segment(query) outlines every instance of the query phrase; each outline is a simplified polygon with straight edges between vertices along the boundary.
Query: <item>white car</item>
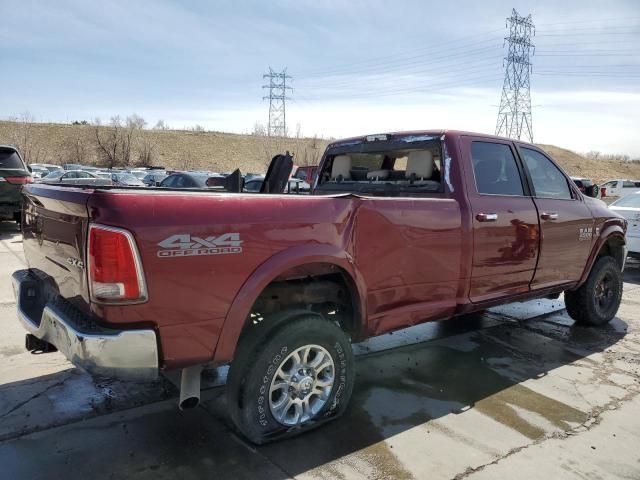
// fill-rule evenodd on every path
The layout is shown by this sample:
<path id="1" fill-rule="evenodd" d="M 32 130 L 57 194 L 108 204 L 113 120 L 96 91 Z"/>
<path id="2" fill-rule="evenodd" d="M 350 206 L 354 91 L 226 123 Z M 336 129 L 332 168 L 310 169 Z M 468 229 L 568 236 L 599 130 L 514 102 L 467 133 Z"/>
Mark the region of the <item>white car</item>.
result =
<path id="1" fill-rule="evenodd" d="M 605 187 L 604 196 L 607 197 L 623 197 L 633 193 L 640 192 L 640 180 L 617 179 L 613 179 L 615 180 L 610 180 L 604 183 L 601 187 Z"/>
<path id="2" fill-rule="evenodd" d="M 627 247 L 629 251 L 629 256 L 640 258 L 640 192 L 623 197 L 611 204 L 609 208 L 627 219 L 628 223 L 626 238 L 627 238 Z"/>

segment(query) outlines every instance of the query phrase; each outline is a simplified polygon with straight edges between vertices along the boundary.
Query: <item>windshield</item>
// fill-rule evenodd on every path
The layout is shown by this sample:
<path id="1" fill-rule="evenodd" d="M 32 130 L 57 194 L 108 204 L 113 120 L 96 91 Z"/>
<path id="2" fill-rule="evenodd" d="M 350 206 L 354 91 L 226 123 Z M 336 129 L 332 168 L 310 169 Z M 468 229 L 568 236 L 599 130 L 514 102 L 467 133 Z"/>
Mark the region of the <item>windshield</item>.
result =
<path id="1" fill-rule="evenodd" d="M 640 208 L 640 194 L 633 194 L 623 197 L 610 205 L 612 206 L 619 207 Z"/>
<path id="2" fill-rule="evenodd" d="M 115 179 L 120 182 L 128 182 L 139 183 L 139 179 L 134 176 L 135 175 L 129 174 L 118 174 L 114 175 Z"/>

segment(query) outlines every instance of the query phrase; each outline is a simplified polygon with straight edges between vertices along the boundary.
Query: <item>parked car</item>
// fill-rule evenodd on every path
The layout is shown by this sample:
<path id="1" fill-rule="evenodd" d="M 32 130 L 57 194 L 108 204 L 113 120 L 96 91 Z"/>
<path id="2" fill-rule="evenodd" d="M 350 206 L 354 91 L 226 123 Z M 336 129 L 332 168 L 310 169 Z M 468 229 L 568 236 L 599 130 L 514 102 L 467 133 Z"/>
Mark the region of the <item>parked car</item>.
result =
<path id="1" fill-rule="evenodd" d="M 50 172 L 62 169 L 62 166 L 58 165 L 41 163 L 34 163 L 29 165 L 32 167 L 43 167 L 47 169 Z"/>
<path id="2" fill-rule="evenodd" d="M 13 220 L 20 223 L 21 215 L 21 196 L 20 192 L 23 185 L 34 181 L 30 173 L 28 168 L 16 148 L 6 145 L 0 145 L 0 220 Z"/>
<path id="3" fill-rule="evenodd" d="M 298 166 L 292 178 L 296 178 L 302 180 L 311 185 L 313 184 L 317 176 L 318 166 Z"/>
<path id="4" fill-rule="evenodd" d="M 290 178 L 287 191 L 281 193 L 310 193 L 310 185 L 306 182 L 297 178 Z M 246 192 L 255 193 L 260 192 L 264 180 L 264 176 L 257 176 L 245 181 L 244 188 L 243 190 Z"/>
<path id="5" fill-rule="evenodd" d="M 138 179 L 142 181 L 148 174 L 150 172 L 146 169 L 135 169 L 126 171 Z"/>
<path id="6" fill-rule="evenodd" d="M 640 258 L 640 192 L 624 196 L 613 203 L 608 207 L 613 211 L 627 219 L 628 223 L 627 236 L 628 255 L 635 258 Z"/>
<path id="7" fill-rule="evenodd" d="M 618 179 L 614 180 L 610 180 L 606 182 L 602 185 L 604 187 L 603 196 L 610 197 L 622 197 L 627 195 L 633 193 L 640 191 L 640 181 L 636 180 L 629 180 Z"/>
<path id="8" fill-rule="evenodd" d="M 160 184 L 168 175 L 165 171 L 153 170 L 146 174 L 142 180 L 146 186 L 159 186 Z"/>
<path id="9" fill-rule="evenodd" d="M 605 325 L 615 316 L 621 299 L 627 221 L 597 200 L 584 196 L 546 152 L 533 144 L 487 135 L 440 130 L 358 137 L 329 144 L 320 163 L 318 181 L 312 195 L 278 195 L 169 190 L 74 189 L 38 184 L 24 186 L 23 248 L 29 268 L 13 273 L 19 319 L 28 331 L 27 350 L 48 351 L 52 345 L 79 367 L 102 376 L 148 379 L 172 370 L 180 371 L 180 408 L 198 405 L 202 367 L 231 363 L 226 388 L 228 414 L 239 431 L 256 444 L 298 434 L 340 416 L 348 406 L 356 373 L 351 343 L 418 323 L 479 311 L 494 305 L 563 294 L 568 313 L 579 325 Z M 266 182 L 278 184 L 290 177 L 291 156 L 275 156 Z"/>
<path id="10" fill-rule="evenodd" d="M 48 175 L 50 172 L 50 170 L 43 166 L 35 165 L 31 164 L 33 165 L 29 165 L 30 170 L 32 176 L 34 180 L 35 181 L 43 177 Z"/>
<path id="11" fill-rule="evenodd" d="M 114 185 L 123 186 L 145 186 L 141 179 L 138 178 L 132 174 L 128 172 L 118 172 L 114 173 L 110 173 L 110 177 Z"/>
<path id="12" fill-rule="evenodd" d="M 66 163 L 68 164 L 63 164 L 62 167 L 65 170 L 81 170 L 83 165 L 71 163 Z"/>
<path id="13" fill-rule="evenodd" d="M 212 174 L 205 172 L 183 172 L 179 173 L 175 173 L 168 176 L 158 184 L 160 187 L 177 188 L 208 188 L 209 186 L 207 182 L 211 177 L 216 178 L 221 176 L 217 174 Z"/>
<path id="14" fill-rule="evenodd" d="M 80 170 L 62 170 L 64 171 L 52 172 L 40 180 L 40 183 L 52 183 L 56 184 L 58 183 L 74 185 L 111 185 L 112 183 L 109 175 L 105 178 L 93 173 Z"/>
<path id="15" fill-rule="evenodd" d="M 590 179 L 579 177 L 571 177 L 571 179 L 576 185 L 583 194 L 590 197 L 595 198 L 601 198 L 601 188 Z"/>

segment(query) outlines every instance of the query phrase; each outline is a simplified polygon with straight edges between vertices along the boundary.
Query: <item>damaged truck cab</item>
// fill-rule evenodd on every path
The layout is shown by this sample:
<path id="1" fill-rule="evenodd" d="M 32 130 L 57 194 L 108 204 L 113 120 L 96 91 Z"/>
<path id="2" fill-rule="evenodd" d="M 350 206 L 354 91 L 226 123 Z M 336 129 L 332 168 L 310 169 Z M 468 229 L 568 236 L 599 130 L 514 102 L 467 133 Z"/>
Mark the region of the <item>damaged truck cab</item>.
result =
<path id="1" fill-rule="evenodd" d="M 333 142 L 323 155 L 312 195 L 220 193 L 198 190 L 80 187 L 33 184 L 24 188 L 23 229 L 25 254 L 30 268 L 13 274 L 20 320 L 29 332 L 32 349 L 58 348 L 75 364 L 93 373 L 136 379 L 154 378 L 159 372 L 182 371 L 181 406 L 196 406 L 202 367 L 231 363 L 226 389 L 229 413 L 237 429 L 256 444 L 308 430 L 341 415 L 349 402 L 355 373 L 350 343 L 422 322 L 444 319 L 501 304 L 563 293 L 569 315 L 578 323 L 601 326 L 613 318 L 621 300 L 626 223 L 600 201 L 584 196 L 550 157 L 535 145 L 498 137 L 454 131 L 425 131 L 365 136 Z"/>

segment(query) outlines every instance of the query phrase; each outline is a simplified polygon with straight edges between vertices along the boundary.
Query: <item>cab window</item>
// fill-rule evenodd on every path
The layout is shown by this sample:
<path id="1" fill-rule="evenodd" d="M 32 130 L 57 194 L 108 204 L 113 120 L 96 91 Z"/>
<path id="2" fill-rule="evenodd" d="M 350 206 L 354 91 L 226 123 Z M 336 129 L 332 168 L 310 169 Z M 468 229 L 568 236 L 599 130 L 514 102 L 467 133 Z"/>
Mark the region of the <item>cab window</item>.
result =
<path id="1" fill-rule="evenodd" d="M 481 194 L 500 195 L 523 196 L 524 192 L 521 178 L 514 155 L 509 145 L 490 142 L 473 141 L 471 146 L 472 160 L 477 191 Z"/>
<path id="2" fill-rule="evenodd" d="M 521 148 L 523 159 L 531 177 L 536 197 L 542 198 L 563 199 L 569 200 L 573 198 L 567 179 L 555 164 L 545 156 L 539 152 L 528 148 Z"/>
<path id="3" fill-rule="evenodd" d="M 377 139 L 356 142 L 347 146 L 337 146 L 329 151 L 315 190 L 316 194 L 344 192 L 354 192 L 365 195 L 405 197 L 439 194 L 444 193 L 444 185 L 441 173 L 442 144 L 439 138 L 426 135 L 420 137 L 401 137 L 381 140 Z"/>

